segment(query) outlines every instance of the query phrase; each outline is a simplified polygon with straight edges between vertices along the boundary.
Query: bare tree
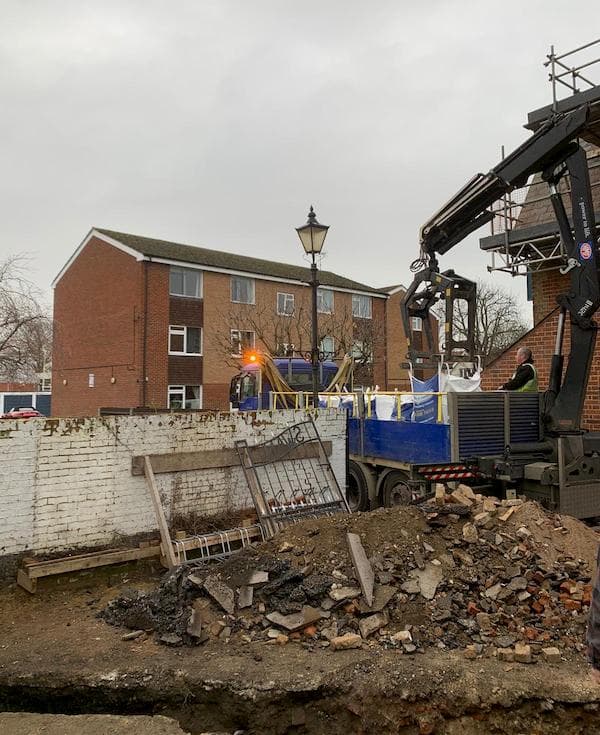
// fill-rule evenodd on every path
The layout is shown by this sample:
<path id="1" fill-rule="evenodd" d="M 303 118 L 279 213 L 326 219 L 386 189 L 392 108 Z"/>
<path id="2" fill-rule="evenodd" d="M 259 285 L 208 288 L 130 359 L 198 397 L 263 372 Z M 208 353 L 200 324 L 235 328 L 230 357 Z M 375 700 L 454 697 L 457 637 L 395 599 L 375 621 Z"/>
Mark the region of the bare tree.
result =
<path id="1" fill-rule="evenodd" d="M 308 299 L 297 298 L 293 314 L 287 315 L 277 314 L 270 305 L 254 305 L 232 304 L 227 311 L 219 315 L 219 321 L 223 326 L 215 336 L 212 347 L 218 351 L 229 366 L 241 367 L 244 347 L 255 347 L 266 350 L 271 356 L 304 356 L 310 359 L 312 336 L 311 307 Z M 376 354 L 381 354 L 384 341 L 384 325 L 380 320 L 354 318 L 349 307 L 343 307 L 330 314 L 318 313 L 318 344 L 326 359 L 339 360 L 346 354 L 351 354 L 355 360 L 355 380 L 367 386 L 373 384 L 373 361 Z M 255 345 L 244 343 L 251 336 L 255 339 Z M 241 340 L 241 349 L 236 349 Z"/>
<path id="2" fill-rule="evenodd" d="M 499 286 L 479 281 L 477 287 L 476 315 L 474 341 L 475 353 L 480 356 L 484 367 L 497 357 L 523 335 L 529 328 L 517 302 L 511 294 Z M 458 301 L 455 305 L 453 330 L 456 337 L 463 339 L 467 337 L 467 308 L 464 302 Z M 443 324 L 443 302 L 440 302 L 437 314 Z"/>
<path id="3" fill-rule="evenodd" d="M 41 305 L 39 293 L 25 275 L 28 259 L 23 255 L 15 255 L 0 263 L 0 376 L 6 380 L 31 382 L 35 380 L 36 374 L 44 369 L 50 357 L 52 333 L 51 320 Z"/>

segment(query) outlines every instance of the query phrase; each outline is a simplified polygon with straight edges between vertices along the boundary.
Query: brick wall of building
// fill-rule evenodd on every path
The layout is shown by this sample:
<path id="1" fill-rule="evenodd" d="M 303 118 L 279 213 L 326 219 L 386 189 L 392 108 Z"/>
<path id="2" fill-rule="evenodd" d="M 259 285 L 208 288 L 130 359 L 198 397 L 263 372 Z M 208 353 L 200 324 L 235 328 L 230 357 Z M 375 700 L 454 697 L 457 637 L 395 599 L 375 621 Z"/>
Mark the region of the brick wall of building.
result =
<path id="1" fill-rule="evenodd" d="M 140 310 L 141 266 L 135 259 L 94 237 L 84 248 L 55 287 L 52 402 L 54 415 L 75 416 L 96 414 L 98 406 L 139 405 L 139 339 L 141 332 Z M 89 387 L 90 375 L 93 375 L 94 387 Z"/>
<path id="2" fill-rule="evenodd" d="M 0 434 L 0 556 L 24 553 L 47 553 L 112 544 L 114 540 L 157 529 L 157 525 L 145 478 L 131 474 L 131 460 L 134 455 L 233 448 L 235 440 L 244 438 L 253 443 L 266 440 L 286 427 L 306 419 L 303 411 L 280 411 L 255 414 L 180 414 L 131 417 L 5 421 Z M 192 511 L 201 514 L 212 514 L 251 505 L 248 488 L 239 466 L 156 475 L 161 497 L 168 514 L 184 515 Z M 322 439 L 332 442 L 331 464 L 341 488 L 345 488 L 346 446 L 345 432 L 346 418 L 343 411 L 323 410 L 318 413 L 316 424 Z"/>

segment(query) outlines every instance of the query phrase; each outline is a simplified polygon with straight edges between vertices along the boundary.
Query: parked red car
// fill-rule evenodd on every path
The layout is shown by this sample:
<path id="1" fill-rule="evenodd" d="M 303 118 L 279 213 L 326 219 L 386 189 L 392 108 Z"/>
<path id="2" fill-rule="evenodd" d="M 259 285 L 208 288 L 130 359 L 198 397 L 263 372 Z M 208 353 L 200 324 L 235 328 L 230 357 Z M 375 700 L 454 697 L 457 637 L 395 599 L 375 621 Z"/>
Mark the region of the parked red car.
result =
<path id="1" fill-rule="evenodd" d="M 5 419 L 21 419 L 37 417 L 43 417 L 42 413 L 31 407 L 20 407 L 18 408 L 14 408 L 7 412 L 1 415 L 0 418 Z"/>

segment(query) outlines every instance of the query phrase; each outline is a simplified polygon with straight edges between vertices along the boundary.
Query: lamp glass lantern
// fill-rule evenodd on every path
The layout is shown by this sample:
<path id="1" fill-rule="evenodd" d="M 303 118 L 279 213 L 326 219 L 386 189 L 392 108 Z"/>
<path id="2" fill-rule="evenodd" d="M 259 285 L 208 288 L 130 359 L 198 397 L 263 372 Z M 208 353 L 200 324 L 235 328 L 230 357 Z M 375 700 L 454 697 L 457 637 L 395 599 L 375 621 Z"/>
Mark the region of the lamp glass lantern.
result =
<path id="1" fill-rule="evenodd" d="M 313 257 L 321 253 L 326 235 L 329 228 L 327 225 L 323 225 L 318 222 L 312 206 L 311 205 L 306 224 L 296 229 L 303 246 L 305 252 Z"/>

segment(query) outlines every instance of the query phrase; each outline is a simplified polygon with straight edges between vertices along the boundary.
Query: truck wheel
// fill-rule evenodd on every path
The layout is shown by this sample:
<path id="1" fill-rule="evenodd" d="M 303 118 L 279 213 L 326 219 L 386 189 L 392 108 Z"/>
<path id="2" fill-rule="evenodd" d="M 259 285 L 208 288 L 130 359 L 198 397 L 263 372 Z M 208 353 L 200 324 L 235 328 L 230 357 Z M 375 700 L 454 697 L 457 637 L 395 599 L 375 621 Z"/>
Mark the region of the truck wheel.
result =
<path id="1" fill-rule="evenodd" d="M 348 477 L 347 502 L 352 512 L 365 511 L 369 509 L 369 498 L 367 481 L 360 465 L 350 459 Z"/>
<path id="2" fill-rule="evenodd" d="M 384 507 L 392 507 L 400 505 L 410 505 L 413 500 L 412 488 L 409 484 L 407 475 L 401 471 L 391 471 L 385 478 L 383 482 L 382 501 Z"/>

